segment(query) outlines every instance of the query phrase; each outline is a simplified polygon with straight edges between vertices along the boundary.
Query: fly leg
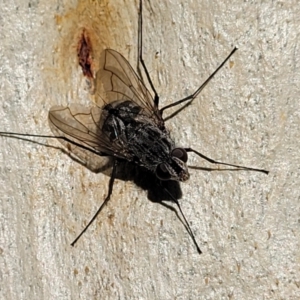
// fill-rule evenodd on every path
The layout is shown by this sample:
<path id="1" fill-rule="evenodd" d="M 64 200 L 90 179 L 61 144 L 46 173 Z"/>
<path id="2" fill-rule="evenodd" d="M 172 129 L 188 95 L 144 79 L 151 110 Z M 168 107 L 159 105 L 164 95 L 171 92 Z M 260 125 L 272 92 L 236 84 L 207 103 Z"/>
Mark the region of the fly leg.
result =
<path id="1" fill-rule="evenodd" d="M 190 226 L 189 223 L 186 218 L 182 210 L 178 200 L 171 194 L 169 190 L 163 187 L 164 191 L 170 196 L 172 200 L 177 206 L 182 216 L 185 223 L 185 227 L 188 233 L 192 239 L 194 244 L 196 248 L 198 253 L 201 254 L 202 254 L 202 252 L 197 242 Z"/>
<path id="2" fill-rule="evenodd" d="M 154 94 L 154 104 L 158 109 L 159 101 L 159 97 L 155 88 L 152 81 L 148 71 L 142 55 L 143 38 L 142 31 L 143 24 L 142 7 L 142 1 L 144 0 L 140 0 L 139 16 L 138 27 L 138 56 L 137 71 L 141 79 L 142 79 L 142 74 L 140 68 L 140 62 L 142 66 L 148 81 Z"/>
<path id="3" fill-rule="evenodd" d="M 238 169 L 242 169 L 244 170 L 260 172 L 268 175 L 269 171 L 262 169 L 247 167 L 239 165 L 231 164 L 217 161 L 210 158 L 191 148 L 186 148 L 184 149 L 188 152 L 192 152 L 204 159 L 213 164 L 217 164 L 234 167 Z"/>
<path id="4" fill-rule="evenodd" d="M 189 101 L 190 102 L 186 103 L 186 106 L 190 104 L 200 93 L 209 82 L 224 65 L 230 58 L 235 52 L 237 49 L 237 47 L 235 47 L 231 52 L 225 59 L 217 68 L 206 80 L 194 93 L 182 99 L 175 102 L 160 109 L 161 115 L 163 112 L 163 111 L 167 109 L 178 105 L 187 101 Z M 178 111 L 173 114 L 171 115 L 173 116 L 166 118 L 169 119 L 180 111 L 183 109 L 179 109 Z"/>
<path id="5" fill-rule="evenodd" d="M 113 190 L 113 186 L 116 174 L 117 164 L 118 166 L 118 161 L 116 160 L 114 160 L 112 173 L 109 182 L 108 194 L 106 197 L 104 201 L 99 208 L 92 218 L 86 226 L 71 244 L 71 246 L 74 246 L 79 239 L 85 232 L 97 217 L 98 215 L 109 200 L 111 196 Z"/>

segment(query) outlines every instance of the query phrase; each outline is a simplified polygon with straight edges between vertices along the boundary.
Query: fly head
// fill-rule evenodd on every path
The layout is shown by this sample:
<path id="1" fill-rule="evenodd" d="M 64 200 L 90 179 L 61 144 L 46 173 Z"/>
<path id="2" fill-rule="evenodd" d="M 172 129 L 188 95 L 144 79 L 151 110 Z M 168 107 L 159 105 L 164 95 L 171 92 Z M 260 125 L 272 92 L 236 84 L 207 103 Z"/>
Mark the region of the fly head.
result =
<path id="1" fill-rule="evenodd" d="M 189 176 L 188 168 L 186 164 L 188 157 L 186 150 L 182 148 L 174 148 L 171 152 L 168 160 L 157 165 L 155 172 L 156 176 L 161 180 L 172 180 L 179 181 L 183 182 L 189 179 L 190 174 Z"/>

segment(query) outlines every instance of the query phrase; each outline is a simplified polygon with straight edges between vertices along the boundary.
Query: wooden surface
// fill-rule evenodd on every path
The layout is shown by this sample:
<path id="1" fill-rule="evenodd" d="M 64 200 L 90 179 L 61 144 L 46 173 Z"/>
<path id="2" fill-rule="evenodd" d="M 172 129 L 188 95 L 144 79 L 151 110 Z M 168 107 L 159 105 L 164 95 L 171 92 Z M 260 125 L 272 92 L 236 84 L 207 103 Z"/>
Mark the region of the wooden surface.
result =
<path id="1" fill-rule="evenodd" d="M 0 299 L 300 299 L 299 248 L 299 175 L 300 156 L 299 151 L 299 90 L 300 72 L 299 51 L 300 6 L 298 1 L 208 1 L 152 1 L 144 6 L 144 58 L 163 105 L 187 96 L 197 88 L 236 45 L 239 50 L 207 87 L 193 104 L 166 124 L 179 145 L 190 146 L 215 159 L 270 170 L 270 175 L 242 171 L 236 172 L 191 170 L 191 180 L 181 185 L 182 195 L 181 204 L 204 254 L 199 257 L 189 236 L 173 211 L 148 199 L 147 192 L 130 181 L 116 180 L 111 201 L 74 248 L 69 245 L 101 204 L 107 192 L 109 177 L 103 174 L 95 174 L 72 160 L 62 151 L 28 142 L 0 137 Z M 18 0 L 1 5 L 0 84 L 0 130 L 41 134 L 50 134 L 46 115 L 51 106 L 78 103 L 89 105 L 93 99 L 88 85 L 77 63 L 77 44 L 84 27 L 89 31 L 94 49 L 95 69 L 100 52 L 107 47 L 118 50 L 136 67 L 138 2 L 134 1 L 25 1 Z M 191 154 L 190 166 L 211 166 Z M 38 142 L 60 147 L 59 142 L 37 138 Z"/>

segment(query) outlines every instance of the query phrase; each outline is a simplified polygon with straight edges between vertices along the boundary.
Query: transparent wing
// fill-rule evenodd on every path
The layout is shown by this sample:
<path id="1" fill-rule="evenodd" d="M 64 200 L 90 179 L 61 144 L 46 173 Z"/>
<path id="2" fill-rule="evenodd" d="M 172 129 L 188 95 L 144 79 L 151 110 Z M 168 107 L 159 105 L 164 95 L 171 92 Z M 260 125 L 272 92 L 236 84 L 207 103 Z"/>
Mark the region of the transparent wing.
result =
<path id="1" fill-rule="evenodd" d="M 68 107 L 55 106 L 50 109 L 48 117 L 49 125 L 52 132 L 55 136 L 60 137 L 59 140 L 67 149 L 84 163 L 90 170 L 99 172 L 110 168 L 112 156 L 126 159 L 121 153 L 122 149 L 111 143 L 108 138 L 101 131 L 101 118 L 102 110 L 98 107 L 87 108 L 80 105 L 72 105 Z"/>
<path id="2" fill-rule="evenodd" d="M 152 118 L 157 124 L 161 124 L 162 120 L 160 112 L 154 103 L 153 98 L 144 83 L 142 79 L 140 79 L 127 60 L 119 53 L 111 49 L 107 49 L 102 53 L 101 62 L 103 67 L 97 72 L 96 79 L 96 90 L 98 95 L 97 104 L 101 106 L 117 100 L 131 100 L 144 109 L 144 114 Z"/>

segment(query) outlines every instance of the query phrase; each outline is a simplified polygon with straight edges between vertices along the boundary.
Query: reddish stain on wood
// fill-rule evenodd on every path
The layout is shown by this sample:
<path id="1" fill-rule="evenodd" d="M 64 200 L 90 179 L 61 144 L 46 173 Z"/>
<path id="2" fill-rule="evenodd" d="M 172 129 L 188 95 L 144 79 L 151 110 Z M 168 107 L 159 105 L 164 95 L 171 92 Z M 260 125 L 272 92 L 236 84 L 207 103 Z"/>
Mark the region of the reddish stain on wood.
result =
<path id="1" fill-rule="evenodd" d="M 93 72 L 92 69 L 92 47 L 90 39 L 86 30 L 84 29 L 78 44 L 77 52 L 79 64 L 81 66 L 84 76 L 86 76 L 89 78 L 94 78 Z"/>

